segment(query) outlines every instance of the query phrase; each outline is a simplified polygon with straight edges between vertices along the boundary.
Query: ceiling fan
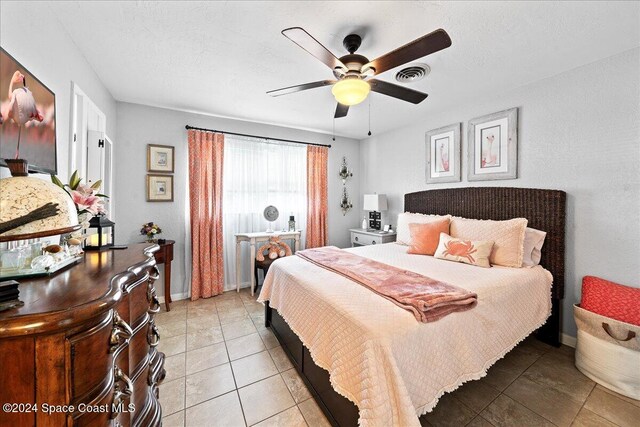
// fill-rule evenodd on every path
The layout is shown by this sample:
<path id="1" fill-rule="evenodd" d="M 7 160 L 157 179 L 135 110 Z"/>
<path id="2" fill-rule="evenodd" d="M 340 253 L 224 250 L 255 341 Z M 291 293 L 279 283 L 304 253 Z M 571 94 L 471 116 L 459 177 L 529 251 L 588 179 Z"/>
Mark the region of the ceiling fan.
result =
<path id="1" fill-rule="evenodd" d="M 301 27 L 292 27 L 282 31 L 283 35 L 332 69 L 334 75 L 337 80 L 324 80 L 273 90 L 266 93 L 272 96 L 279 96 L 325 86 L 332 86 L 332 92 L 338 103 L 336 109 L 334 118 L 346 117 L 350 106 L 358 104 L 366 99 L 370 91 L 376 92 L 415 104 L 422 102 L 428 95 L 424 93 L 380 80 L 370 78 L 401 65 L 449 47 L 453 43 L 444 29 L 438 29 L 407 44 L 383 55 L 371 61 L 364 56 L 355 53 L 361 45 L 362 40 L 360 36 L 356 34 L 347 35 L 343 41 L 343 45 L 350 54 L 338 58 L 312 36 Z"/>

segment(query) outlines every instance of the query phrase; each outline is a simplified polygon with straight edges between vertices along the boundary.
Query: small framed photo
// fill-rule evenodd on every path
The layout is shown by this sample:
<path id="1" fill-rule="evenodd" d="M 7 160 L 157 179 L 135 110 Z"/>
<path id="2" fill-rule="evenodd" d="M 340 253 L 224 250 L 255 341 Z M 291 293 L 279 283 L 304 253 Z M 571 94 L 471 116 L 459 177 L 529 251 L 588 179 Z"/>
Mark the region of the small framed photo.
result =
<path id="1" fill-rule="evenodd" d="M 513 179 L 517 178 L 518 108 L 513 108 L 470 120 L 468 128 L 468 180 L 473 181 L 507 179 Z"/>
<path id="2" fill-rule="evenodd" d="M 384 228 L 383 231 L 388 232 L 390 231 L 390 227 L 392 227 L 388 224 L 386 224 L 385 226 L 384 224 Z"/>
<path id="3" fill-rule="evenodd" d="M 150 172 L 174 173 L 175 164 L 174 155 L 175 148 L 172 146 L 149 144 L 147 146 L 147 171 Z"/>
<path id="4" fill-rule="evenodd" d="M 426 183 L 438 183 L 459 182 L 461 179 L 461 165 L 460 161 L 461 149 L 460 135 L 461 133 L 461 122 L 430 131 L 426 133 Z"/>
<path id="5" fill-rule="evenodd" d="M 148 202 L 173 202 L 173 176 L 169 175 L 160 175 L 148 174 L 147 177 L 146 187 L 147 199 Z"/>

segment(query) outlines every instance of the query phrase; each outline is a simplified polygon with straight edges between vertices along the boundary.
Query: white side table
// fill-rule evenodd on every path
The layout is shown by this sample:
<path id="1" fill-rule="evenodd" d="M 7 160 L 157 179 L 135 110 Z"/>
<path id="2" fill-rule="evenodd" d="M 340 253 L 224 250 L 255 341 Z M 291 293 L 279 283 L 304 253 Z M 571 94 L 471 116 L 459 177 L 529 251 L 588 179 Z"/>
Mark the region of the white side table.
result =
<path id="1" fill-rule="evenodd" d="M 297 230 L 292 232 L 278 231 L 269 233 L 265 232 L 241 233 L 235 234 L 236 242 L 236 281 L 237 293 L 240 289 L 241 277 L 241 242 L 249 242 L 250 246 L 250 270 L 251 294 L 254 295 L 255 288 L 256 284 L 254 275 L 256 251 L 256 244 L 266 242 L 272 237 L 278 237 L 282 240 L 294 240 L 294 252 L 300 250 L 300 242 L 301 230 Z"/>
<path id="2" fill-rule="evenodd" d="M 380 232 L 361 229 L 350 229 L 351 237 L 351 243 L 352 247 L 359 246 L 380 244 L 384 243 L 395 242 L 396 238 L 396 232 L 388 232 L 380 233 Z"/>

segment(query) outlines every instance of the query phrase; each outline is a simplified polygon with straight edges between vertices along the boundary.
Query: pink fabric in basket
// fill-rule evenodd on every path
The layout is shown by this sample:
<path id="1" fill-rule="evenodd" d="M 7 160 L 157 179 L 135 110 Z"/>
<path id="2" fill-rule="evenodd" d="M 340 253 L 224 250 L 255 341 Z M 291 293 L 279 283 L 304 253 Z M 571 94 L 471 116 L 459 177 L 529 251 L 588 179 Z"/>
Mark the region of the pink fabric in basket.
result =
<path id="1" fill-rule="evenodd" d="M 436 321 L 451 313 L 468 310 L 474 307 L 477 303 L 477 295 L 461 288 L 412 272 L 356 255 L 331 246 L 321 248 L 298 251 L 296 255 L 316 265 L 344 276 L 369 289 L 400 307 L 413 313 L 417 320 L 424 323 Z"/>
<path id="2" fill-rule="evenodd" d="M 584 276 L 582 286 L 582 298 L 580 307 L 591 312 L 623 322 L 635 325 L 640 326 L 640 289 L 626 286 L 593 276 Z"/>

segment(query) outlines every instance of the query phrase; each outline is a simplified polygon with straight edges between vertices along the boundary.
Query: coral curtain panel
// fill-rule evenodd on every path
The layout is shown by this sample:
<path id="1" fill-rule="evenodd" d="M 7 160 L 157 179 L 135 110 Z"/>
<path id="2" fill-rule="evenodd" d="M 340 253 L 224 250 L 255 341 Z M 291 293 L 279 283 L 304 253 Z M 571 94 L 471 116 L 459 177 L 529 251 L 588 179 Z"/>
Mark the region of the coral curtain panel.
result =
<path id="1" fill-rule="evenodd" d="M 224 134 L 189 130 L 188 135 L 189 169 L 189 187 L 192 265 L 191 282 L 191 299 L 208 298 L 222 293 L 224 285 L 223 238 L 222 204 L 223 200 L 222 178 L 223 174 Z"/>
<path id="2" fill-rule="evenodd" d="M 307 148 L 307 219 L 306 242 L 306 248 L 310 248 L 327 246 L 327 175 L 328 147 L 313 146 L 309 145 Z"/>

